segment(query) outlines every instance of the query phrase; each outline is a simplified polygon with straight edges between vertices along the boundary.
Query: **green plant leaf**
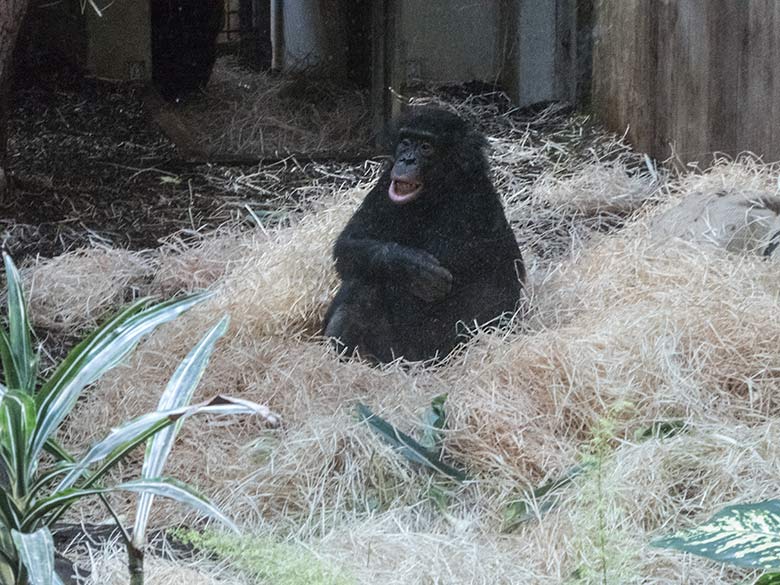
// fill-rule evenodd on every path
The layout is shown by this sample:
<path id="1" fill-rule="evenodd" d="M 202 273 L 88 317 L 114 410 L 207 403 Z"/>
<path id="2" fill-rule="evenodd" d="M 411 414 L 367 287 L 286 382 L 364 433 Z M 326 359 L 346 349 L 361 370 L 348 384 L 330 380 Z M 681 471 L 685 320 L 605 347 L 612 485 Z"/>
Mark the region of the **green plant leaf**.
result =
<path id="1" fill-rule="evenodd" d="M 763 575 L 756 581 L 755 585 L 780 585 L 780 573 L 767 573 Z"/>
<path id="2" fill-rule="evenodd" d="M 5 253 L 3 255 L 7 285 L 8 336 L 0 336 L 0 349 L 7 387 L 31 394 L 34 392 L 37 379 L 38 356 L 33 350 L 30 326 L 20 276 L 10 256 Z M 10 358 L 11 364 L 5 361 Z"/>
<path id="3" fill-rule="evenodd" d="M 120 484 L 111 489 L 151 494 L 170 499 L 189 506 L 203 514 L 217 520 L 235 532 L 239 532 L 238 527 L 210 501 L 191 487 L 180 481 L 170 478 L 145 478 Z"/>
<path id="4" fill-rule="evenodd" d="M 55 491 L 68 489 L 86 473 L 92 464 L 103 461 L 99 469 L 89 476 L 88 483 L 84 487 L 88 487 L 101 477 L 129 451 L 159 431 L 180 419 L 195 415 L 204 414 L 224 415 L 229 414 L 249 414 L 262 416 L 271 424 L 276 424 L 276 420 L 267 407 L 249 401 L 217 395 L 210 400 L 190 406 L 164 411 L 157 411 L 140 416 L 115 429 L 104 439 L 93 446 L 83 458 L 74 464 L 73 468 L 57 487 Z"/>
<path id="5" fill-rule="evenodd" d="M 426 410 L 423 415 L 422 420 L 424 427 L 423 434 L 420 440 L 420 444 L 431 452 L 440 453 L 444 434 L 442 431 L 446 428 L 446 413 L 444 407 L 447 397 L 447 393 L 436 396 L 432 399 L 431 404 Z"/>
<path id="6" fill-rule="evenodd" d="M 219 521 L 235 532 L 239 531 L 234 523 L 226 516 L 211 502 L 191 487 L 180 481 L 170 478 L 150 478 L 130 481 L 109 487 L 100 487 L 85 489 L 72 488 L 60 491 L 50 497 L 41 499 L 25 520 L 23 530 L 34 526 L 46 515 L 67 508 L 73 503 L 86 497 L 121 491 L 127 491 L 137 493 L 151 493 L 157 496 L 168 498 L 190 506 L 200 512 Z"/>
<path id="7" fill-rule="evenodd" d="M 119 363 L 138 343 L 142 337 L 152 332 L 156 327 L 175 318 L 185 311 L 208 298 L 211 294 L 200 294 L 158 304 L 151 307 L 145 307 L 146 300 L 138 301 L 102 326 L 93 334 L 71 351 L 39 393 L 40 403 L 36 433 L 31 454 L 31 465 L 35 465 L 39 454 L 47 440 L 71 410 L 83 388 Z"/>
<path id="8" fill-rule="evenodd" d="M 208 363 L 216 342 L 226 331 L 229 320 L 226 315 L 193 348 L 180 364 L 169 381 L 158 403 L 158 411 L 176 408 L 188 405 Z M 173 425 L 159 431 L 147 444 L 141 477 L 145 479 L 160 476 L 175 439 L 183 421 L 181 418 Z M 139 499 L 133 533 L 133 543 L 138 549 L 144 544 L 147 524 L 154 496 L 149 492 L 143 492 Z"/>
<path id="9" fill-rule="evenodd" d="M 717 513 L 706 523 L 694 529 L 672 536 L 658 539 L 652 542 L 653 546 L 676 549 L 719 561 L 745 567 L 757 568 L 769 571 L 780 571 L 780 500 L 769 500 L 760 503 L 730 506 Z"/>
<path id="10" fill-rule="evenodd" d="M 34 532 L 26 534 L 12 529 L 12 537 L 19 555 L 28 572 L 31 585 L 51 585 L 60 581 L 55 579 L 54 560 L 54 546 L 52 536 L 48 528 L 42 527 Z"/>
<path id="11" fill-rule="evenodd" d="M 394 447 L 406 458 L 411 461 L 425 466 L 459 481 L 463 481 L 467 478 L 463 472 L 440 461 L 437 453 L 431 452 L 409 436 L 399 430 L 390 423 L 372 412 L 366 405 L 358 403 L 357 410 L 359 418 L 366 421 L 374 431 L 378 433 L 383 439 Z"/>
<path id="12" fill-rule="evenodd" d="M 0 564 L 4 563 L 10 566 L 13 566 L 17 564 L 17 553 L 16 546 L 12 539 L 11 530 L 6 524 L 0 522 Z M 1 578 L 0 583 L 4 583 Z"/>
<path id="13" fill-rule="evenodd" d="M 0 489 L 0 521 L 2 525 L 8 528 L 17 528 L 21 526 L 22 522 L 22 513 L 14 501 L 9 490 L 4 489 Z"/>
<path id="14" fill-rule="evenodd" d="M 26 518 L 22 528 L 27 529 L 36 525 L 48 514 L 55 513 L 68 508 L 73 503 L 86 497 L 120 491 L 128 491 L 138 493 L 148 492 L 158 496 L 168 498 L 188 505 L 206 515 L 218 520 L 233 530 L 237 530 L 234 524 L 213 504 L 206 498 L 189 486 L 177 480 L 169 478 L 150 478 L 126 482 L 110 487 L 98 487 L 85 489 L 73 488 L 62 490 L 49 497 L 39 500 Z"/>
<path id="15" fill-rule="evenodd" d="M 3 461 L 9 482 L 17 496 L 24 496 L 32 479 L 27 474 L 29 449 L 35 429 L 36 411 L 35 401 L 32 395 L 20 390 L 9 390 L 0 404 L 0 442 L 3 452 Z"/>

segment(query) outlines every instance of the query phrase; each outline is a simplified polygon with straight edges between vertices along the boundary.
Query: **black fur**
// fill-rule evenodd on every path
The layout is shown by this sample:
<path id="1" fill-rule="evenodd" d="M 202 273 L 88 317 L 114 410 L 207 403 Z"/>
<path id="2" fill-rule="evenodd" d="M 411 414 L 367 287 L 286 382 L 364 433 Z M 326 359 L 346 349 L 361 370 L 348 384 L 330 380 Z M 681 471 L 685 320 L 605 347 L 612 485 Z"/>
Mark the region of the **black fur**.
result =
<path id="1" fill-rule="evenodd" d="M 447 356 L 462 340 L 465 328 L 487 323 L 506 313 L 514 312 L 520 298 L 524 271 L 521 254 L 489 175 L 484 139 L 455 114 L 432 108 L 413 108 L 399 121 L 395 149 L 394 171 L 389 167 L 345 227 L 334 245 L 334 256 L 342 284 L 325 317 L 324 333 L 350 352 L 356 349 L 363 356 L 383 363 L 400 356 L 415 361 Z M 415 169 L 424 184 L 417 199 L 398 205 L 388 197 L 392 171 L 397 177 L 399 167 Z M 421 141 L 426 140 L 425 152 L 432 151 L 430 157 L 419 155 Z"/>

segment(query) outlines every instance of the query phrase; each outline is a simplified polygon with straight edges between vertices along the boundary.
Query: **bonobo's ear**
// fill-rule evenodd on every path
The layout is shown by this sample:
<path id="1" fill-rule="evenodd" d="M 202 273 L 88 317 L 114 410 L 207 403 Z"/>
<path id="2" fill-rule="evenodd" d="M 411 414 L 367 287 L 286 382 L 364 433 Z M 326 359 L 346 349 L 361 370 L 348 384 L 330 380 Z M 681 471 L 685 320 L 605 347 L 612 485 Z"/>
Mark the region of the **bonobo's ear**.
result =
<path id="1" fill-rule="evenodd" d="M 460 169 L 468 175 L 488 174 L 489 170 L 487 155 L 489 144 L 486 138 L 480 133 L 471 129 L 464 138 L 461 145 L 456 149 L 455 153 L 456 163 Z"/>

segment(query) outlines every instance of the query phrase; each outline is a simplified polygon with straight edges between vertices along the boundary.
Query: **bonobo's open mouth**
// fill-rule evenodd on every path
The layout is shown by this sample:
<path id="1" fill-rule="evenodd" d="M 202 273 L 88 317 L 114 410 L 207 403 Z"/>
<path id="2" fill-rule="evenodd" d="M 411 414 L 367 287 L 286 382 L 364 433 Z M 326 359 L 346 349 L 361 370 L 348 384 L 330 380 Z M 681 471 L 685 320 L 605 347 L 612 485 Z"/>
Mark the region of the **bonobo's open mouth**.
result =
<path id="1" fill-rule="evenodd" d="M 411 181 L 400 178 L 391 177 L 391 183 L 388 192 L 391 201 L 397 204 L 405 204 L 415 199 L 420 193 L 422 189 L 422 183 Z"/>

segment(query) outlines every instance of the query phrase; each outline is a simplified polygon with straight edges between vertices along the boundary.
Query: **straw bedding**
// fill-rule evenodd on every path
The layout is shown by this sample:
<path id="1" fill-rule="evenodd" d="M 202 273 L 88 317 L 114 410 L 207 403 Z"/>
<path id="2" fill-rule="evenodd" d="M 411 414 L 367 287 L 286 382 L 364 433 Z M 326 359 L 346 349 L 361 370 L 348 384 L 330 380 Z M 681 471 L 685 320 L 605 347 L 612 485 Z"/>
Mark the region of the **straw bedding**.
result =
<path id="1" fill-rule="evenodd" d="M 152 408 L 177 361 L 223 313 L 232 316 L 229 331 L 219 345 L 197 394 L 225 393 L 269 404 L 283 419 L 282 429 L 272 430 L 251 419 L 192 420 L 185 426 L 165 473 L 191 481 L 211 495 L 248 531 L 299 544 L 302 551 L 346 571 L 357 583 L 690 583 L 727 584 L 744 575 L 712 563 L 648 546 L 653 537 L 699 523 L 725 505 L 780 496 L 780 369 L 780 264 L 684 241 L 655 242 L 649 229 L 652 217 L 691 193 L 733 187 L 777 196 L 777 168 L 752 161 L 720 162 L 704 174 L 667 178 L 624 159 L 588 160 L 528 179 L 507 172 L 512 142 L 496 140 L 493 154 L 499 186 L 529 265 L 528 304 L 512 330 L 480 331 L 465 349 L 437 368 L 395 363 L 381 368 L 339 359 L 317 336 L 320 320 L 337 283 L 329 253 L 332 242 L 365 191 L 366 185 L 321 197 L 283 226 L 255 231 L 223 230 L 191 246 L 169 247 L 152 257 L 116 251 L 85 251 L 57 258 L 26 270 L 38 325 L 88 329 L 100 313 L 139 292 L 165 295 L 206 287 L 216 296 L 144 341 L 134 355 L 88 392 L 62 436 L 71 447 L 82 447 L 125 419 Z M 446 458 L 466 470 L 471 480 L 458 486 L 413 467 L 356 420 L 353 406 L 361 400 L 406 432 L 419 432 L 421 414 L 434 396 L 447 392 Z M 562 489 L 556 507 L 509 533 L 502 532 L 509 504 L 530 488 L 559 477 L 585 461 L 590 467 Z M 177 507 L 158 501 L 153 514 L 158 526 L 195 521 Z M 106 568 L 107 557 L 97 563 L 93 582 L 124 581 Z M 645 431 L 666 421 L 684 429 L 666 438 Z M 232 582 L 214 567 L 200 571 L 202 583 Z M 543 154 L 517 142 L 524 161 Z M 103 518 L 98 508 L 82 508 L 83 517 Z M 136 458 L 122 470 L 130 476 L 140 468 Z M 132 515 L 132 501 L 117 501 L 123 511 Z M 78 282 L 79 273 L 90 274 L 88 288 Z M 161 570 L 158 582 L 178 582 Z"/>

